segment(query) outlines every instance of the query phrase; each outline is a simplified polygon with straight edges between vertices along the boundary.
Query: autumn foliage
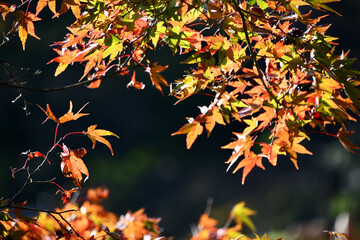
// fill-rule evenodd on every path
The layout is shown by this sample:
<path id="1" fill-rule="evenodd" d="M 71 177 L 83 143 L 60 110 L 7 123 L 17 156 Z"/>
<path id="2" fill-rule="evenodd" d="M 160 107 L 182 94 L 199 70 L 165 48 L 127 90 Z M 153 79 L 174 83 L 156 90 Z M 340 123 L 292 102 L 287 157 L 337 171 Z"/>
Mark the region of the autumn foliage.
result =
<path id="1" fill-rule="evenodd" d="M 221 148 L 233 150 L 227 162 L 234 173 L 243 168 L 243 184 L 247 175 L 256 166 L 264 169 L 263 160 L 275 166 L 279 155 L 287 155 L 297 169 L 298 154 L 312 154 L 303 145 L 304 140 L 310 140 L 309 133 L 314 129 L 338 138 L 345 148 L 351 151 L 359 149 L 347 139 L 351 132 L 346 131 L 346 121 L 355 121 L 355 116 L 359 114 L 358 72 L 350 68 L 354 60 L 347 58 L 348 53 L 335 54 L 336 38 L 326 35 L 329 24 L 324 23 L 325 14 L 313 19 L 313 11 L 327 11 L 338 14 L 326 4 L 337 0 L 247 1 L 122 1 L 92 0 L 60 1 L 40 0 L 26 2 L 22 4 L 4 3 L 0 5 L 0 10 L 4 19 L 11 15 L 15 17 L 14 25 L 9 34 L 17 31 L 24 49 L 28 35 L 36 37 L 34 23 L 41 20 L 42 13 L 47 7 L 56 18 L 70 10 L 76 19 L 65 38 L 52 45 L 57 55 L 47 63 L 58 63 L 54 76 L 58 76 L 75 62 L 84 65 L 84 71 L 80 81 L 90 88 L 98 88 L 107 76 L 119 75 L 130 78 L 128 86 L 143 89 L 146 84 L 136 78 L 136 72 L 141 70 L 149 74 L 150 82 L 163 94 L 163 86 L 170 86 L 170 94 L 182 101 L 195 94 L 204 94 L 212 97 L 208 106 L 201 106 L 199 116 L 189 117 L 187 123 L 172 135 L 186 134 L 186 147 L 190 148 L 198 136 L 206 131 L 208 137 L 218 123 L 222 125 L 239 122 L 242 127 L 234 130 L 235 140 Z M 148 53 L 164 46 L 169 47 L 173 53 L 188 56 L 181 64 L 189 64 L 189 69 L 182 78 L 170 83 L 160 74 L 170 66 L 162 66 L 147 57 Z M 65 119 L 55 119 L 47 108 L 48 117 L 58 123 Z M 333 125 L 339 132 L 327 132 L 328 125 Z M 37 7 L 33 14 L 28 10 L 31 6 Z M 93 138 L 90 132 L 89 137 L 98 141 L 102 138 Z"/>
<path id="2" fill-rule="evenodd" d="M 335 48 L 337 38 L 327 35 L 326 31 L 330 26 L 326 21 L 325 13 L 340 14 L 326 4 L 340 0 L 291 0 L 287 1 L 263 0 L 238 1 L 234 0 L 161 0 L 157 1 L 117 0 L 30 0 L 24 1 L 4 1 L 0 3 L 0 12 L 4 20 L 13 22 L 7 37 L 17 33 L 24 51 L 30 36 L 37 39 L 43 37 L 36 34 L 36 23 L 43 20 L 45 9 L 49 9 L 55 18 L 70 11 L 75 18 L 63 40 L 57 39 L 51 46 L 55 53 L 54 59 L 48 59 L 48 64 L 57 64 L 54 76 L 58 76 L 75 63 L 83 66 L 82 76 L 77 83 L 64 87 L 64 89 L 84 85 L 93 89 L 101 87 L 102 82 L 112 76 L 118 76 L 129 80 L 127 86 L 140 90 L 145 87 L 145 81 L 136 77 L 136 72 L 147 72 L 151 83 L 162 95 L 169 86 L 169 94 L 181 102 L 194 95 L 203 95 L 210 100 L 207 106 L 199 106 L 200 113 L 196 116 L 187 118 L 187 122 L 171 135 L 186 135 L 186 147 L 190 149 L 199 135 L 206 134 L 209 138 L 216 125 L 234 125 L 234 138 L 221 148 L 233 151 L 226 163 L 233 173 L 242 170 L 242 185 L 250 172 L 256 167 L 264 169 L 264 161 L 276 166 L 280 155 L 286 156 L 298 170 L 298 154 L 313 154 L 304 147 L 304 141 L 311 141 L 309 133 L 318 132 L 337 138 L 347 151 L 354 152 L 360 148 L 348 139 L 354 132 L 347 130 L 346 124 L 360 116 L 359 72 L 351 67 L 355 60 L 348 58 L 349 52 L 341 52 Z M 82 134 L 90 138 L 94 149 L 96 142 L 104 143 L 113 155 L 113 149 L 106 137 L 118 136 L 108 130 L 98 129 L 96 124 L 89 126 L 86 131 L 69 133 L 58 139 L 57 133 L 60 125 L 87 115 L 80 110 L 74 114 L 71 101 L 69 111 L 58 119 L 47 104 L 43 111 L 48 119 L 56 123 L 54 144 L 47 154 L 36 151 L 25 152 L 28 157 L 23 168 L 11 170 L 14 177 L 19 170 L 27 171 L 32 177 L 38 170 L 31 172 L 26 167 L 27 161 L 35 157 L 44 159 L 39 168 L 49 161 L 48 155 L 56 149 L 61 149 L 61 172 L 75 183 L 75 189 L 59 189 L 65 203 L 90 175 L 83 158 L 87 152 L 84 148 L 72 149 L 63 142 L 72 134 Z M 182 77 L 174 81 L 164 79 L 163 72 L 172 67 L 149 58 L 148 53 L 167 46 L 174 54 L 187 56 L 182 63 L 189 66 Z M 146 221 L 151 222 L 152 230 L 146 229 L 129 237 L 122 228 L 120 235 L 112 238 L 138 239 L 145 236 L 158 237 L 157 221 L 149 219 L 141 212 L 129 213 L 129 218 L 139 219 L 139 226 Z M 229 229 L 225 230 L 226 234 L 220 236 L 214 220 L 205 215 L 200 220 L 198 233 L 193 239 L 227 238 Z M 90 225 L 88 213 L 94 211 L 95 218 L 102 214 L 99 206 L 86 201 L 78 211 L 64 213 L 61 218 L 71 214 Z M 1 83 L 1 85 L 26 90 L 39 90 L 14 81 Z M 113 215 L 108 216 L 110 232 L 104 232 L 110 236 L 117 221 Z M 76 232 L 88 239 L 98 238 L 83 229 Z M 64 235 L 51 235 L 56 238 L 67 237 L 67 231 L 50 227 L 54 231 Z M 13 198 L 2 203 L 0 207 L 5 208 L 13 207 Z M 237 224 L 232 231 L 239 232 L 242 226 L 234 215 Z M 92 226 L 96 233 L 102 231 L 93 219 Z M 49 213 L 40 215 L 39 220 L 53 217 Z M 9 234 L 9 226 L 2 224 L 3 233 Z M 68 210 L 74 206 L 66 205 Z M 85 208 L 83 216 L 80 210 Z"/>

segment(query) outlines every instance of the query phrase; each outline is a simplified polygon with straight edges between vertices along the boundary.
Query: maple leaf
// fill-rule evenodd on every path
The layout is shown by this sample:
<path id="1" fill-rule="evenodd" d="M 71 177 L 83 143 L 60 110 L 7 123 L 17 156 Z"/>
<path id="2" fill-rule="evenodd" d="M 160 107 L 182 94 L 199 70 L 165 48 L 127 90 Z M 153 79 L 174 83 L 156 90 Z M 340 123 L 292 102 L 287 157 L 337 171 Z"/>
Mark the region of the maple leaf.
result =
<path id="1" fill-rule="evenodd" d="M 85 61 L 87 60 L 88 62 L 86 63 L 83 75 L 80 80 L 82 80 L 90 71 L 92 69 L 99 65 L 102 59 L 102 51 L 98 50 L 97 50 L 92 53 L 88 55 L 87 56 L 87 57 L 82 60 Z"/>
<path id="2" fill-rule="evenodd" d="M 150 78 L 154 86 L 163 94 L 162 87 L 161 89 L 161 84 L 166 85 L 164 86 L 169 86 L 165 79 L 160 73 L 161 72 L 168 68 L 168 65 L 164 66 L 159 65 L 158 66 L 156 61 L 151 67 L 147 67 L 145 71 L 150 74 Z"/>
<path id="3" fill-rule="evenodd" d="M 76 186 L 80 188 L 81 186 L 82 178 L 83 180 L 82 174 L 86 175 L 86 177 L 84 181 L 86 181 L 89 176 L 89 174 L 88 170 L 86 166 L 81 158 L 85 155 L 87 151 L 83 148 L 72 151 L 67 146 L 63 144 L 62 149 L 63 147 L 63 152 L 59 154 L 62 160 L 61 165 L 61 169 L 65 177 L 67 177 L 72 178 L 72 179 Z"/>
<path id="4" fill-rule="evenodd" d="M 243 185 L 245 182 L 245 180 L 247 176 L 250 172 L 255 166 L 255 165 L 263 169 L 263 170 L 265 169 L 263 165 L 262 164 L 262 158 L 263 157 L 259 156 L 251 151 L 244 157 L 244 159 L 240 161 L 238 165 L 233 172 L 234 173 L 240 169 L 243 168 L 242 183 Z"/>
<path id="5" fill-rule="evenodd" d="M 231 211 L 231 215 L 238 224 L 242 225 L 243 222 L 246 225 L 254 232 L 256 231 L 255 225 L 254 224 L 249 217 L 250 216 L 256 214 L 256 211 L 253 210 L 249 208 L 245 207 L 245 202 L 241 202 L 237 204 L 236 204 Z"/>
<path id="6" fill-rule="evenodd" d="M 57 76 L 65 70 L 69 64 L 70 64 L 81 59 L 82 55 L 80 54 L 79 56 L 79 51 L 78 49 L 72 50 L 66 49 L 63 53 L 63 51 L 58 49 L 54 49 L 60 56 L 57 57 L 48 62 L 47 64 L 54 62 L 58 62 L 59 64 L 56 70 L 54 75 L 55 77 Z"/>
<path id="7" fill-rule="evenodd" d="M 81 5 L 80 0 L 63 0 L 61 5 L 61 9 L 59 10 L 59 14 L 64 14 L 66 12 L 71 8 L 73 15 L 77 18 L 79 18 L 81 14 Z"/>
<path id="8" fill-rule="evenodd" d="M 250 136 L 245 134 L 236 133 L 232 133 L 235 134 L 238 138 L 238 139 L 226 145 L 221 147 L 221 148 L 226 149 L 234 149 L 234 150 L 231 156 L 225 163 L 229 164 L 227 171 L 231 168 L 233 164 L 237 161 L 239 157 L 245 154 L 247 156 L 250 151 L 250 149 L 253 145 L 253 141 L 252 141 Z M 236 168 L 236 170 L 232 172 L 234 173 L 238 170 Z"/>
<path id="9" fill-rule="evenodd" d="M 35 38 L 40 39 L 35 33 L 34 23 L 32 22 L 42 20 L 35 15 L 29 12 L 25 13 L 22 11 L 21 11 L 17 14 L 19 14 L 19 29 L 18 31 L 19 37 L 22 43 L 23 49 L 24 51 L 25 49 L 25 45 L 27 38 L 28 34 L 29 35 Z"/>
<path id="10" fill-rule="evenodd" d="M 183 134 L 187 134 L 186 139 L 187 150 L 188 148 L 189 150 L 196 139 L 198 135 L 200 135 L 203 131 L 203 126 L 197 121 L 192 121 L 192 123 L 187 123 L 176 132 L 171 134 L 171 136 Z"/>
<path id="11" fill-rule="evenodd" d="M 207 111 L 206 116 L 205 114 L 206 118 L 205 127 L 207 131 L 207 136 L 209 137 L 216 123 L 220 124 L 225 125 L 222 114 L 220 112 L 218 107 L 215 107 L 211 110 L 213 111 Z"/>
<path id="12" fill-rule="evenodd" d="M 281 146 L 274 144 L 260 143 L 260 144 L 262 147 L 262 152 L 259 156 L 267 158 L 270 163 L 274 166 L 278 165 L 277 164 L 278 153 L 279 154 L 284 154 L 280 152 L 280 150 Z"/>
<path id="13" fill-rule="evenodd" d="M 355 153 L 354 150 L 359 150 L 360 148 L 360 147 L 356 146 L 353 142 L 348 139 L 348 137 L 354 133 L 354 131 L 346 131 L 342 128 L 340 128 L 338 132 L 338 137 L 340 142 L 346 150 L 352 153 Z"/>
<path id="14" fill-rule="evenodd" d="M 311 155 L 313 154 L 309 151 L 303 146 L 299 144 L 301 141 L 305 139 L 305 137 L 295 137 L 290 148 L 286 149 L 286 151 L 289 155 L 290 159 L 293 163 L 297 170 L 298 169 L 299 169 L 297 162 L 297 153 L 303 154 L 307 154 Z"/>
<path id="15" fill-rule="evenodd" d="M 39 108 L 47 115 L 47 119 L 44 122 L 48 119 L 50 119 L 59 124 L 67 122 L 72 120 L 76 120 L 81 117 L 88 115 L 90 114 L 86 113 L 80 113 L 80 111 L 89 103 L 86 103 L 75 115 L 72 111 L 73 108 L 72 101 L 70 101 L 70 106 L 68 112 L 62 116 L 63 117 L 58 118 L 54 115 L 49 106 L 49 104 L 47 104 L 47 108 L 46 111 L 38 105 Z"/>
<path id="16" fill-rule="evenodd" d="M 112 147 L 108 140 L 107 140 L 102 136 L 114 136 L 118 138 L 119 138 L 118 136 L 110 131 L 101 129 L 96 129 L 97 125 L 93 125 L 89 127 L 88 126 L 87 132 L 84 132 L 84 134 L 88 134 L 87 135 L 93 143 L 93 148 L 95 147 L 96 141 L 100 142 L 106 145 L 110 150 L 112 155 L 114 155 Z"/>
<path id="17" fill-rule="evenodd" d="M 43 9 L 47 4 L 49 8 L 54 14 L 55 15 L 57 15 L 56 8 L 56 0 L 39 0 L 36 8 L 36 15 L 38 15 Z"/>
<path id="18" fill-rule="evenodd" d="M 8 6 L 4 4 L 0 4 L 0 12 L 4 21 L 5 21 L 5 19 L 6 15 L 10 13 L 15 11 L 16 10 L 16 6 L 15 5 L 11 5 L 9 8 Z"/>
<path id="19" fill-rule="evenodd" d="M 342 0 L 307 0 L 308 3 L 314 8 L 319 10 L 326 9 L 324 10 L 330 11 L 339 15 L 340 16 L 342 15 L 340 14 L 331 8 L 324 4 L 325 3 L 338 2 Z"/>

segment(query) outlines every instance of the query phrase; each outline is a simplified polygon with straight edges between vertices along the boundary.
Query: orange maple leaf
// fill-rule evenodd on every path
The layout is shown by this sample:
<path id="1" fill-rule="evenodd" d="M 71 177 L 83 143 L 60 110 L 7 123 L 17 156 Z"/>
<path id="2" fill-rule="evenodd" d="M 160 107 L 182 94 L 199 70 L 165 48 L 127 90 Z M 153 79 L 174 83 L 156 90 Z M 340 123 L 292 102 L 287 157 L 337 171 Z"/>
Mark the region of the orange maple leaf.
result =
<path id="1" fill-rule="evenodd" d="M 215 107 L 211 110 L 213 111 L 208 111 L 205 117 L 206 117 L 205 127 L 207 131 L 208 138 L 213 129 L 216 123 L 220 124 L 225 125 L 222 114 L 220 112 L 218 107 Z"/>
<path id="2" fill-rule="evenodd" d="M 81 80 L 89 73 L 91 69 L 95 68 L 95 67 L 100 65 L 102 58 L 102 53 L 104 53 L 100 50 L 97 50 L 92 53 L 87 55 L 83 60 L 88 62 L 86 63 L 83 75 L 80 80 Z"/>
<path id="3" fill-rule="evenodd" d="M 168 65 L 164 66 L 159 65 L 158 66 L 156 61 L 151 67 L 147 67 L 146 70 L 150 75 L 150 78 L 154 86 L 163 94 L 162 87 L 161 89 L 161 84 L 166 85 L 164 86 L 169 86 L 165 79 L 160 73 L 161 72 L 168 68 Z"/>
<path id="4" fill-rule="evenodd" d="M 74 62 L 82 60 L 83 54 L 79 54 L 80 51 L 78 49 L 72 50 L 67 49 L 63 52 L 62 50 L 58 49 L 53 49 L 60 55 L 47 63 L 48 64 L 54 62 L 58 62 L 59 64 L 55 72 L 54 76 L 56 77 L 66 69 L 68 65 Z"/>
<path id="5" fill-rule="evenodd" d="M 299 144 L 301 141 L 305 139 L 305 137 L 295 137 L 290 148 L 289 147 L 286 151 L 288 154 L 290 158 L 290 159 L 293 163 L 297 170 L 298 169 L 299 169 L 297 162 L 297 153 L 303 154 L 307 154 L 311 155 L 313 154 L 309 151 L 303 146 Z"/>
<path id="6" fill-rule="evenodd" d="M 66 178 L 67 177 L 72 178 L 72 179 L 76 186 L 80 188 L 81 186 L 82 178 L 83 180 L 82 174 L 86 175 L 86 177 L 84 181 L 86 181 L 89 176 L 89 174 L 88 170 L 86 166 L 81 158 L 85 155 L 87 151 L 83 148 L 72 151 L 67 146 L 63 144 L 63 152 L 59 154 L 62 160 L 61 165 L 61 169 Z"/>
<path id="7" fill-rule="evenodd" d="M 5 19 L 6 15 L 15 11 L 16 9 L 16 5 L 11 5 L 9 8 L 8 6 L 4 4 L 0 4 L 0 12 L 4 21 L 5 21 Z"/>
<path id="8" fill-rule="evenodd" d="M 93 148 L 95 147 L 96 141 L 100 142 L 106 145 L 110 150 L 112 155 L 114 155 L 112 147 L 108 140 L 101 136 L 114 136 L 118 138 L 119 138 L 118 136 L 110 131 L 101 129 L 96 129 L 97 125 L 93 125 L 89 127 L 88 126 L 87 132 L 84 132 L 84 134 L 88 134 L 87 135 L 93 143 Z"/>
<path id="9" fill-rule="evenodd" d="M 255 166 L 255 165 L 263 169 L 263 170 L 265 169 L 263 165 L 262 164 L 262 158 L 263 157 L 259 156 L 251 151 L 247 155 L 243 160 L 241 160 L 236 168 L 233 172 L 235 172 L 242 168 L 244 168 L 243 171 L 242 179 L 242 183 L 243 185 L 247 176 L 250 172 Z"/>
<path id="10" fill-rule="evenodd" d="M 47 104 L 47 108 L 46 111 L 38 105 L 39 108 L 47 115 L 47 119 L 44 122 L 48 119 L 50 119 L 59 124 L 67 122 L 72 120 L 76 120 L 81 117 L 83 116 L 90 115 L 87 113 L 80 113 L 80 111 L 89 103 L 86 103 L 75 115 L 72 111 L 73 108 L 72 101 L 70 101 L 70 106 L 68 112 L 62 116 L 63 117 L 58 118 L 54 115 L 49 106 L 49 104 Z"/>
<path id="11" fill-rule="evenodd" d="M 18 31 L 19 37 L 22 43 L 23 49 L 24 51 L 25 49 L 25 45 L 27 38 L 28 35 L 32 36 L 38 39 L 40 39 L 35 33 L 34 23 L 32 22 L 42 20 L 35 15 L 29 12 L 25 13 L 23 11 L 19 11 L 21 12 L 18 12 L 19 16 L 19 29 Z"/>
<path id="12" fill-rule="evenodd" d="M 225 163 L 229 164 L 227 171 L 231 168 L 233 164 L 237 161 L 240 156 L 244 155 L 248 155 L 248 154 L 250 150 L 253 145 L 253 141 L 251 139 L 249 135 L 237 133 L 233 132 L 238 138 L 238 139 L 226 145 L 221 147 L 221 148 L 226 149 L 234 149 L 234 150 L 231 156 Z M 240 168 L 236 168 L 233 172 L 234 173 Z"/>
<path id="13" fill-rule="evenodd" d="M 60 8 L 59 14 L 63 14 L 69 10 L 71 8 L 73 15 L 77 18 L 79 18 L 81 14 L 81 5 L 80 0 L 63 0 L 61 6 L 61 10 Z"/>
<path id="14" fill-rule="evenodd" d="M 187 123 L 176 132 L 171 134 L 171 136 L 183 134 L 187 134 L 186 139 L 187 150 L 188 148 L 189 150 L 196 139 L 198 135 L 200 135 L 203 131 L 203 126 L 196 120 L 191 123 Z"/>
<path id="15" fill-rule="evenodd" d="M 36 15 L 38 15 L 43 9 L 47 4 L 49 8 L 54 14 L 55 15 L 57 15 L 56 8 L 56 0 L 39 0 L 36 8 Z"/>
<path id="16" fill-rule="evenodd" d="M 267 158 L 270 163 L 274 166 L 278 165 L 277 164 L 278 154 L 285 154 L 282 152 L 280 152 L 281 146 L 275 144 L 261 143 L 260 142 L 260 146 L 262 146 L 262 152 L 259 156 Z"/>

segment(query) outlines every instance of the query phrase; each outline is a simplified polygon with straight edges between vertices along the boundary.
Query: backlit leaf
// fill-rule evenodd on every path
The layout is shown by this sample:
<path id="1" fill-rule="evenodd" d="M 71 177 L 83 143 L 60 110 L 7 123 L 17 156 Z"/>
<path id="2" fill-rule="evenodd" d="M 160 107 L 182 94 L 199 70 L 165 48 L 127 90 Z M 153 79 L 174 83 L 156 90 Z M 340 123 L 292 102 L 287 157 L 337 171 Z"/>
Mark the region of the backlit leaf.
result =
<path id="1" fill-rule="evenodd" d="M 46 111 L 38 105 L 41 110 L 47 115 L 47 119 L 44 122 L 48 119 L 50 119 L 59 124 L 67 122 L 72 120 L 76 120 L 81 117 L 88 115 L 90 114 L 86 113 L 80 113 L 83 108 L 88 104 L 86 103 L 75 115 L 72 111 L 73 108 L 72 101 L 70 101 L 70 106 L 68 112 L 61 117 L 59 118 L 57 118 L 51 110 L 49 106 L 49 104 L 47 104 L 47 108 Z"/>
<path id="2" fill-rule="evenodd" d="M 25 50 L 25 45 L 27 38 L 28 34 L 29 35 L 35 38 L 40 39 L 35 33 L 35 29 L 34 26 L 33 21 L 37 21 L 42 20 L 35 15 L 29 12 L 25 13 L 21 11 L 19 13 L 19 28 L 18 32 L 21 42 L 22 42 L 23 50 Z"/>
<path id="3" fill-rule="evenodd" d="M 171 134 L 173 136 L 175 135 L 186 134 L 186 143 L 187 149 L 190 149 L 192 145 L 198 136 L 199 135 L 203 132 L 203 126 L 197 121 L 193 121 L 192 123 L 188 123 L 186 124 L 178 130 L 178 131 Z"/>
<path id="4" fill-rule="evenodd" d="M 82 179 L 83 179 L 82 174 L 86 175 L 85 182 L 88 177 L 89 177 L 89 173 L 87 168 L 82 159 L 81 158 L 85 155 L 87 151 L 83 148 L 72 151 L 67 146 L 63 144 L 62 149 L 63 147 L 63 152 L 59 154 L 62 160 L 61 165 L 61 169 L 65 177 L 67 177 L 72 178 L 72 179 L 76 186 L 80 188 L 81 187 Z"/>
<path id="5" fill-rule="evenodd" d="M 38 15 L 47 4 L 49 8 L 54 14 L 55 15 L 57 15 L 56 8 L 56 0 L 39 0 L 36 8 L 36 15 Z"/>
<path id="6" fill-rule="evenodd" d="M 89 127 L 88 126 L 87 132 L 84 132 L 84 134 L 88 134 L 87 135 L 93 143 L 93 147 L 91 148 L 94 148 L 97 141 L 102 143 L 106 145 L 110 150 L 112 155 L 114 155 L 112 147 L 109 141 L 104 138 L 103 136 L 114 136 L 118 138 L 119 138 L 117 135 L 107 130 L 100 129 L 96 129 L 97 125 L 93 125 Z"/>
<path id="7" fill-rule="evenodd" d="M 218 107 L 214 107 L 213 109 L 207 112 L 206 117 L 205 127 L 207 131 L 207 134 L 208 138 L 213 129 L 216 123 L 223 125 L 225 125 L 225 123 L 221 114 Z"/>
<path id="8" fill-rule="evenodd" d="M 243 171 L 242 180 L 242 184 L 244 184 L 247 176 L 250 172 L 255 166 L 255 165 L 263 169 L 263 170 L 265 169 L 262 163 L 262 157 L 255 154 L 252 151 L 244 157 L 245 158 L 241 160 L 233 172 L 235 172 L 242 168 L 244 168 Z"/>
<path id="9" fill-rule="evenodd" d="M 168 68 L 168 65 L 165 66 L 157 65 L 157 63 L 154 63 L 151 67 L 147 67 L 146 70 L 150 75 L 150 78 L 154 86 L 163 94 L 163 92 L 161 86 L 162 85 L 169 86 L 165 79 L 160 73 L 161 72 Z"/>

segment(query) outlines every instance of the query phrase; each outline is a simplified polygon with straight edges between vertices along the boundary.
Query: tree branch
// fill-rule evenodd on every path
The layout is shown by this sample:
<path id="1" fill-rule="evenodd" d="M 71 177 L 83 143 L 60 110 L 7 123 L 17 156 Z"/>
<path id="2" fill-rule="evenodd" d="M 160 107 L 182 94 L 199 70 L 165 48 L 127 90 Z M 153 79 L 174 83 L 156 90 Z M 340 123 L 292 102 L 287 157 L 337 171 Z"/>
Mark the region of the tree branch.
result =
<path id="1" fill-rule="evenodd" d="M 240 15 L 242 21 L 242 25 L 243 27 L 246 40 L 246 42 L 249 48 L 250 54 L 251 59 L 253 60 L 256 68 L 258 72 L 258 75 L 265 89 L 269 94 L 271 99 L 273 99 L 277 102 L 278 102 L 275 95 L 272 92 L 268 85 L 265 81 L 265 77 L 262 71 L 256 58 L 256 55 L 252 46 L 247 28 L 246 21 L 246 19 L 243 11 L 239 5 L 236 0 L 231 0 L 236 10 Z"/>

